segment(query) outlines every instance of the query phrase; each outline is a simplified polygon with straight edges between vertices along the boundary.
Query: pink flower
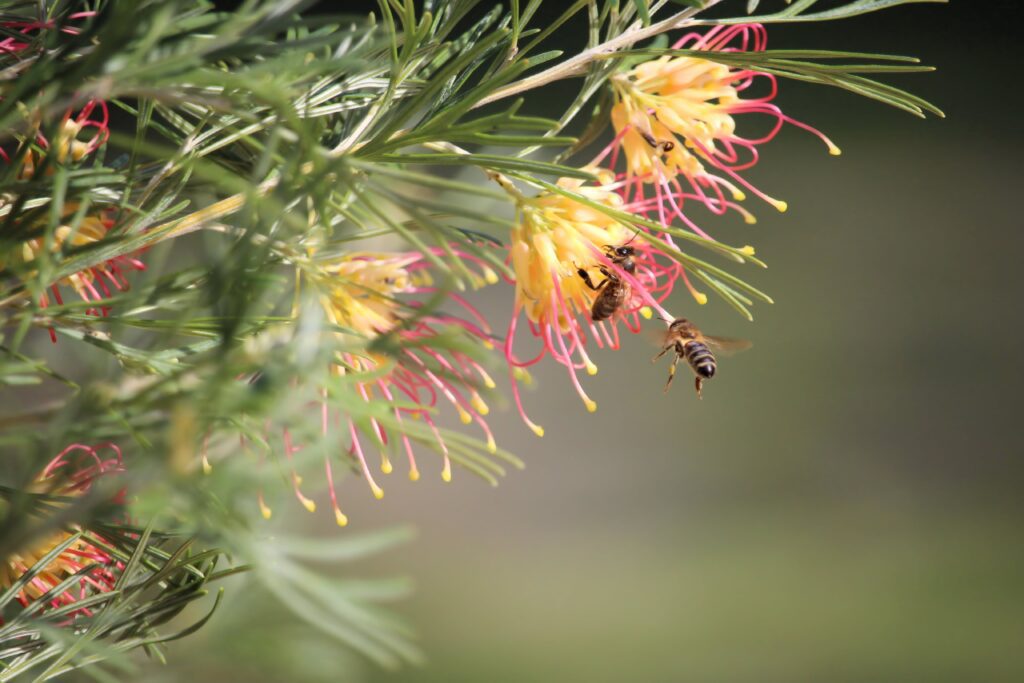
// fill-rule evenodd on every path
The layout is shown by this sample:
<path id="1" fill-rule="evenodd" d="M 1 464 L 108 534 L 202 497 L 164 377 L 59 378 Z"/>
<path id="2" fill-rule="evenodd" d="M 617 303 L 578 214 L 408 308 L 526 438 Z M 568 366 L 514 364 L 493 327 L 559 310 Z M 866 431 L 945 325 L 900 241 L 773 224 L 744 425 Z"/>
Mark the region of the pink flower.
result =
<path id="1" fill-rule="evenodd" d="M 376 417 L 359 419 L 331 407 L 326 388 L 318 408 L 321 436 L 326 437 L 332 429 L 341 429 L 350 445 L 342 461 L 354 461 L 376 498 L 383 497 L 383 490 L 374 477 L 367 452 L 371 446 L 380 452 L 380 472 L 388 475 L 394 470 L 387 451 L 396 440 L 407 457 L 410 480 L 419 480 L 420 473 L 407 427 L 414 420 L 426 425 L 433 439 L 421 441 L 441 454 L 443 481 L 451 481 L 449 446 L 435 422 L 435 412 L 448 405 L 464 424 L 475 423 L 482 432 L 489 452 L 497 452 L 496 441 L 484 417 L 490 412 L 477 387 L 494 388 L 494 381 L 475 358 L 448 343 L 438 343 L 446 328 L 458 328 L 482 347 L 493 348 L 489 326 L 471 304 L 457 293 L 447 292 L 445 296 L 463 310 L 464 317 L 434 312 L 421 314 L 419 300 L 406 297 L 435 293 L 426 255 L 416 252 L 400 253 L 360 252 L 321 262 L 310 278 L 329 322 L 338 329 L 333 334 L 348 348 L 363 346 L 361 350 L 339 352 L 330 370 L 337 378 L 353 381 L 356 394 L 369 405 L 380 400 L 390 403 L 395 434 Z M 348 521 L 339 506 L 335 485 L 333 456 L 323 458 L 329 499 L 338 525 L 344 526 Z M 457 250 L 455 255 L 470 267 L 476 267 L 477 285 L 499 280 L 491 268 L 477 258 Z M 396 358 L 371 350 L 370 341 L 391 334 L 400 350 Z M 294 494 L 308 511 L 316 511 L 316 502 L 301 490 L 301 479 L 293 467 L 291 477 Z M 283 429 L 284 455 L 289 462 L 304 446 L 296 442 L 290 429 Z M 264 518 L 272 514 L 261 493 L 258 501 Z"/>
<path id="2" fill-rule="evenodd" d="M 652 236 L 590 205 L 556 192 L 547 192 L 531 199 L 520 199 L 518 221 L 512 232 L 510 258 L 516 288 L 515 305 L 503 349 L 511 371 L 514 399 L 523 421 L 540 437 L 544 429 L 529 419 L 523 407 L 518 382 L 531 380 L 526 369 L 548 355 L 567 369 L 572 383 L 589 411 L 596 411 L 596 403 L 586 394 L 578 377 L 580 369 L 593 376 L 598 370 L 587 351 L 587 336 L 599 348 L 619 346 L 619 322 L 633 332 L 640 332 L 640 317 L 650 317 L 652 308 L 664 317 L 670 317 L 660 304 L 669 296 L 681 269 L 653 246 Z M 599 185 L 586 185 L 582 181 L 563 179 L 557 185 L 581 195 L 588 201 L 616 212 L 630 213 L 637 210 L 622 197 L 621 186 L 608 171 L 596 169 Z M 542 344 L 540 350 L 523 360 L 515 349 L 521 314 L 525 317 L 528 332 Z M 606 306 L 594 316 L 595 302 L 607 288 L 615 286 L 622 292 L 622 301 L 610 315 Z M 618 255 L 617 249 L 628 255 L 628 261 Z"/>
<path id="3" fill-rule="evenodd" d="M 823 140 L 834 156 L 841 151 L 819 131 L 784 114 L 772 101 L 778 92 L 775 75 L 733 67 L 714 61 L 713 53 L 764 51 L 768 34 L 762 25 L 717 26 L 702 34 L 694 32 L 687 34 L 671 47 L 709 53 L 709 59 L 687 56 L 667 56 L 648 61 L 612 78 L 617 100 L 611 115 L 617 136 L 599 158 L 599 163 L 611 151 L 611 165 L 614 169 L 621 150 L 624 160 L 628 194 L 635 203 L 646 197 L 645 186 L 653 186 L 655 207 L 660 220 L 667 225 L 676 217 L 700 235 L 707 236 L 684 215 L 686 202 L 698 202 L 717 215 L 735 209 L 750 223 L 754 217 L 738 205 L 747 190 L 784 212 L 786 204 L 765 194 L 740 175 L 759 161 L 758 147 L 774 138 L 786 123 L 808 130 Z M 742 137 L 737 131 L 737 116 L 747 114 L 762 114 L 772 122 L 769 131 L 755 137 Z M 760 80 L 767 84 L 767 92 L 759 96 L 742 97 Z"/>
<path id="4" fill-rule="evenodd" d="M 83 301 L 101 304 L 85 310 L 88 315 L 107 316 L 111 308 L 101 303 L 118 292 L 126 290 L 131 286 L 126 276 L 128 270 L 143 271 L 147 267 L 136 255 L 128 254 L 115 257 L 60 279 L 49 286 L 53 300 L 59 305 L 64 304 L 60 286 L 71 287 Z M 55 251 L 68 244 L 78 247 L 102 241 L 114 223 L 108 211 L 83 218 L 75 231 L 68 225 L 60 225 L 54 232 L 53 247 Z M 44 248 L 44 238 L 34 238 L 26 241 L 22 247 L 21 260 L 23 264 L 29 264 L 37 258 Z M 50 297 L 44 293 L 40 298 L 40 306 L 44 308 L 50 304 Z M 50 328 L 51 341 L 56 342 L 56 331 Z M 68 209 L 73 211 L 73 206 L 69 205 Z"/>
<path id="5" fill-rule="evenodd" d="M 39 571 L 18 593 L 17 600 L 25 607 L 42 597 L 71 576 L 82 573 L 75 587 L 48 596 L 48 606 L 55 608 L 71 605 L 93 594 L 107 592 L 113 589 L 123 565 L 102 548 L 80 536 Z M 99 476 L 123 471 L 120 448 L 111 443 L 105 443 L 94 447 L 78 444 L 72 444 L 59 453 L 38 476 L 32 487 L 33 492 L 68 498 L 84 495 Z M 0 589 L 8 589 L 55 548 L 69 541 L 77 527 L 52 532 L 31 546 L 10 555 L 0 565 Z M 87 607 L 70 613 L 92 614 Z M 123 492 L 116 497 L 115 502 L 121 502 Z"/>

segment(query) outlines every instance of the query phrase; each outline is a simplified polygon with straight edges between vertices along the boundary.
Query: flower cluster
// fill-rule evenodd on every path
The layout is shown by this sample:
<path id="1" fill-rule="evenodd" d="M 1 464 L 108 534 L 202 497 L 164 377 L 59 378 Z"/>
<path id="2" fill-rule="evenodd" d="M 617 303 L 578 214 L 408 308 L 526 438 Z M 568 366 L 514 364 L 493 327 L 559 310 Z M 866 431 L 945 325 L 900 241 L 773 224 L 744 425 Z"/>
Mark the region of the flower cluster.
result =
<path id="1" fill-rule="evenodd" d="M 834 156 L 841 151 L 819 131 L 784 114 L 773 102 L 778 91 L 775 75 L 731 66 L 714 61 L 714 53 L 763 51 L 766 47 L 766 31 L 762 25 L 716 26 L 705 33 L 687 33 L 672 48 L 708 54 L 708 58 L 693 56 L 666 56 L 643 63 L 611 79 L 617 100 L 610 115 L 617 135 L 604 154 L 613 151 L 613 167 L 621 150 L 630 192 L 639 199 L 645 192 L 644 185 L 652 185 L 659 219 L 666 224 L 676 218 L 702 236 L 708 236 L 684 213 L 687 201 L 698 202 L 717 215 L 735 209 L 750 223 L 754 217 L 736 203 L 745 200 L 745 189 L 784 212 L 787 203 L 768 196 L 745 179 L 740 173 L 758 163 L 758 147 L 774 138 L 786 122 L 818 135 Z M 756 137 L 742 137 L 737 131 L 737 115 L 758 114 L 768 117 L 771 127 Z M 762 79 L 768 89 L 763 95 L 743 97 Z"/>
<path id="2" fill-rule="evenodd" d="M 49 285 L 49 295 L 44 292 L 40 297 L 39 304 L 43 309 L 50 305 L 50 295 L 56 304 L 63 305 L 63 298 L 59 287 L 63 286 L 72 288 L 83 301 L 97 304 L 85 310 L 88 315 L 107 316 L 111 308 L 102 304 L 116 292 L 126 290 L 131 286 L 125 274 L 131 270 L 140 271 L 145 270 L 145 265 L 136 255 L 128 254 L 115 257 L 71 274 Z M 101 242 L 115 222 L 108 211 L 83 217 L 75 229 L 68 225 L 60 225 L 54 232 L 50 250 L 56 252 L 69 247 L 80 247 Z M 23 243 L 20 257 L 21 265 L 27 266 L 37 259 L 45 248 L 45 238 L 35 237 Z M 56 331 L 51 327 L 49 331 L 52 342 L 56 342 Z"/>
<path id="3" fill-rule="evenodd" d="M 557 189 L 518 202 L 519 218 L 511 236 L 510 257 L 516 289 L 514 309 L 505 342 L 505 356 L 512 371 L 514 400 L 525 423 L 540 436 L 544 430 L 525 415 L 516 380 L 530 380 L 525 369 L 549 355 L 568 370 L 572 384 L 591 413 L 597 408 L 580 384 L 579 370 L 594 375 L 598 369 L 587 350 L 588 335 L 597 347 L 618 348 L 618 322 L 636 333 L 641 319 L 655 312 L 666 322 L 674 319 L 662 306 L 679 280 L 700 305 L 708 298 L 695 288 L 682 264 L 664 254 L 679 251 L 671 233 L 685 229 L 705 240 L 714 241 L 689 215 L 692 202 L 718 216 L 733 210 L 750 224 L 755 217 L 741 205 L 746 189 L 784 211 L 787 206 L 756 189 L 740 174 L 758 161 L 758 146 L 773 139 L 786 122 L 808 130 L 822 138 L 834 155 L 840 150 L 820 132 L 787 116 L 772 101 L 778 92 L 775 76 L 714 62 L 713 53 L 765 50 L 765 32 L 761 25 L 717 26 L 704 33 L 688 33 L 672 46 L 710 56 L 666 56 L 637 65 L 611 78 L 616 100 L 610 115 L 616 136 L 588 167 L 597 181 L 591 185 L 563 178 Z M 530 331 L 541 342 L 542 350 L 524 360 L 515 352 L 516 332 L 523 313 Z M 756 138 L 737 134 L 737 115 L 758 114 L 769 116 L 771 128 Z M 762 78 L 769 90 L 761 96 L 743 97 Z M 737 254 L 753 255 L 752 247 L 744 247 Z"/>
<path id="4" fill-rule="evenodd" d="M 18 592 L 17 599 L 24 607 L 44 597 L 50 607 L 57 608 L 72 605 L 90 595 L 112 590 L 123 565 L 98 544 L 79 536 L 43 567 L 36 566 L 58 547 L 66 544 L 79 529 L 73 528 L 51 532 L 30 546 L 8 556 L 0 565 L 0 589 L 9 589 L 32 570 L 34 574 Z M 30 489 L 32 493 L 67 499 L 79 497 L 87 493 L 98 477 L 122 471 L 121 451 L 115 444 L 107 443 L 94 447 L 74 443 L 61 451 L 40 473 Z M 54 591 L 76 575 L 78 580 L 60 590 Z M 91 614 L 89 609 L 84 607 L 71 613 Z"/>
<path id="5" fill-rule="evenodd" d="M 78 164 L 101 148 L 108 141 L 110 117 L 107 103 L 101 100 L 89 100 L 79 108 L 66 110 L 60 120 L 53 141 L 42 132 L 42 116 L 39 111 L 29 116 L 29 129 L 34 132 L 22 140 L 21 147 L 10 152 L 0 147 L 0 159 L 7 163 L 18 160 L 17 179 L 30 181 L 42 168 L 45 175 L 53 175 L 56 165 Z M 100 302 L 129 287 L 125 273 L 129 270 L 144 270 L 145 266 L 137 257 L 129 255 L 114 258 L 71 275 L 49 285 L 50 293 L 57 304 L 63 303 L 59 286 L 64 285 L 73 288 L 85 302 Z M 0 42 L 0 55 L 22 56 L 36 47 L 43 48 L 38 36 L 54 29 L 75 36 L 81 31 L 74 24 L 94 16 L 95 12 L 87 11 L 69 14 L 60 28 L 53 21 L 10 21 L 0 24 L 9 35 Z M 50 240 L 50 247 L 54 252 L 67 247 L 80 247 L 101 241 L 114 223 L 113 212 L 102 210 L 85 217 L 74 227 L 65 224 L 57 227 Z M 44 248 L 44 237 L 33 237 L 24 242 L 20 261 L 26 264 L 36 259 Z M 109 308 L 105 306 L 89 308 L 87 314 L 107 316 Z M 50 304 L 50 296 L 44 293 L 40 298 L 40 306 L 44 308 Z M 65 209 L 65 216 L 72 216 L 78 207 L 70 203 Z M 22 226 L 27 231 L 37 234 L 42 230 L 41 226 Z M 56 341 L 55 330 L 50 328 L 51 341 Z"/>
<path id="6" fill-rule="evenodd" d="M 620 348 L 620 326 L 636 334 L 650 317 L 673 321 L 666 303 L 677 283 L 682 283 L 699 304 L 708 300 L 691 282 L 672 236 L 684 231 L 714 242 L 688 215 L 691 202 L 718 215 L 733 210 L 751 223 L 754 216 L 740 205 L 744 188 L 784 209 L 784 205 L 753 188 L 739 173 L 758 161 L 757 146 L 772 139 L 785 122 L 813 130 L 787 117 L 771 101 L 776 95 L 775 77 L 696 56 L 663 57 L 633 67 L 611 79 L 617 100 L 611 116 L 617 135 L 585 170 L 594 180 L 564 179 L 535 197 L 522 196 L 506 179 L 499 179 L 518 203 L 507 260 L 515 291 L 513 312 L 501 343 L 516 407 L 525 424 L 540 437 L 545 429 L 528 417 L 519 385 L 533 381 L 529 370 L 548 356 L 565 368 L 587 411 L 598 407 L 583 387 L 582 376 L 597 374 L 594 350 Z M 328 259 L 313 258 L 316 267 L 303 269 L 342 348 L 331 362 L 331 373 L 368 404 L 380 400 L 390 405 L 390 418 L 358 417 L 332 410 L 327 387 L 318 406 L 321 437 L 338 428 L 347 447 L 341 462 L 356 465 L 376 498 L 384 495 L 370 464 L 372 450 L 380 451 L 380 471 L 386 474 L 394 470 L 388 454 L 398 448 L 407 454 L 411 479 L 420 476 L 407 426 L 412 419 L 429 427 L 435 438 L 429 445 L 443 456 L 442 478 L 452 476 L 448 447 L 436 423 L 437 408 L 447 405 L 464 424 L 477 423 L 491 452 L 497 445 L 485 418 L 489 409 L 477 389 L 495 384 L 477 360 L 438 341 L 445 327 L 457 327 L 488 349 L 493 339 L 489 325 L 467 301 L 453 292 L 445 295 L 462 310 L 459 316 L 426 311 L 418 301 L 436 292 L 430 274 L 431 256 L 450 256 L 454 245 L 444 252 L 359 252 Z M 717 28 L 684 36 L 674 47 L 708 53 L 764 49 L 764 28 L 754 25 Z M 759 138 L 748 138 L 737 134 L 736 116 L 747 113 L 769 115 L 773 127 Z M 329 499 L 338 524 L 348 523 L 338 503 L 333 469 L 340 460 L 335 453 L 323 460 Z M 480 260 L 456 250 L 455 257 L 477 269 L 478 284 L 497 282 L 498 276 Z M 292 467 L 291 482 L 295 495 L 310 512 L 317 507 Z M 304 447 L 287 427 L 283 431 L 284 455 L 289 462 Z M 756 79 L 765 79 L 770 91 L 759 97 L 744 97 Z M 395 356 L 375 351 L 375 340 L 394 339 Z M 272 514 L 261 494 L 259 502 L 264 517 Z M 740 257 L 754 254 L 751 247 L 733 250 Z"/>
<path id="7" fill-rule="evenodd" d="M 511 370 L 514 400 L 525 423 L 540 436 L 544 429 L 529 419 L 523 408 L 517 380 L 529 378 L 526 369 L 548 355 L 568 369 L 572 383 L 589 411 L 596 411 L 596 403 L 588 397 L 578 378 L 579 370 L 595 375 L 598 368 L 585 350 L 588 333 L 598 347 L 619 348 L 619 322 L 635 333 L 640 330 L 640 317 L 650 317 L 652 308 L 665 315 L 661 304 L 670 294 L 679 266 L 670 262 L 638 231 L 600 209 L 629 213 L 631 207 L 616 190 L 612 172 L 595 168 L 599 185 L 588 185 L 576 180 L 562 179 L 558 187 L 584 197 L 587 202 L 553 191 L 519 202 L 519 219 L 512 233 L 509 259 L 514 273 L 515 291 L 514 311 L 506 335 L 504 353 Z M 522 360 L 515 352 L 516 333 L 522 313 L 530 332 L 543 346 L 537 354 Z M 593 315 L 594 303 L 612 286 L 622 290 L 622 302 L 609 316 Z M 630 267 L 626 268 L 613 257 L 615 248 L 624 246 L 631 250 Z"/>
<path id="8" fill-rule="evenodd" d="M 490 409 L 478 391 L 496 386 L 488 373 L 472 355 L 436 343 L 447 327 L 457 327 L 486 348 L 493 348 L 491 331 L 486 321 L 464 297 L 450 292 L 445 295 L 463 310 L 464 317 L 422 310 L 416 298 L 404 302 L 402 297 L 434 294 L 437 290 L 429 273 L 430 261 L 425 253 L 358 252 L 318 263 L 315 273 L 310 277 L 326 316 L 342 346 L 359 349 L 339 351 L 330 368 L 334 376 L 352 381 L 357 395 L 368 404 L 381 398 L 391 405 L 395 427 L 408 463 L 408 475 L 413 482 L 421 477 L 411 440 L 403 425 L 409 419 L 422 421 L 434 436 L 433 447 L 442 455 L 442 480 L 451 481 L 450 449 L 434 419 L 438 408 L 447 404 L 464 424 L 475 423 L 481 429 L 489 452 L 496 452 L 495 438 L 485 419 Z M 331 414 L 326 388 L 319 409 L 321 436 L 327 436 L 332 423 L 340 423 L 350 444 L 345 458 L 356 463 L 376 499 L 384 496 L 367 458 L 368 444 L 380 452 L 380 472 L 389 475 L 394 469 L 387 452 L 393 439 L 386 426 L 374 417 L 361 425 L 351 415 Z M 329 498 L 338 525 L 348 523 L 338 504 L 331 456 L 323 459 Z M 473 275 L 477 285 L 498 281 L 497 274 L 481 260 L 457 250 L 457 257 L 478 269 Z M 372 340 L 392 334 L 402 350 L 396 359 L 370 350 Z M 315 501 L 301 491 L 301 477 L 293 470 L 291 475 L 294 494 L 308 511 L 316 510 Z M 286 427 L 283 434 L 285 457 L 290 461 L 301 448 Z M 261 495 L 259 501 L 264 518 L 272 513 Z"/>

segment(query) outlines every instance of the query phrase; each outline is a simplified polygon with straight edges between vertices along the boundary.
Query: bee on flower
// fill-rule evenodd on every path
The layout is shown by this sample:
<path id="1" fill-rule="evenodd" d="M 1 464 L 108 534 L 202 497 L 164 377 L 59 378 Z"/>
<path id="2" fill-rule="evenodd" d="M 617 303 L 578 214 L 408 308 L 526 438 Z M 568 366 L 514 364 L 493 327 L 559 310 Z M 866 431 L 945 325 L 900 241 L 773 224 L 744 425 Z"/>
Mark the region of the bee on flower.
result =
<path id="1" fill-rule="evenodd" d="M 433 436 L 431 447 L 442 455 L 442 480 L 451 481 L 450 449 L 435 421 L 436 411 L 447 404 L 464 424 L 475 423 L 482 431 L 488 452 L 497 452 L 495 438 L 485 419 L 490 410 L 478 390 L 495 388 L 494 381 L 473 355 L 439 342 L 447 328 L 457 328 L 486 348 L 493 348 L 489 326 L 476 309 L 458 293 L 446 292 L 445 296 L 461 308 L 465 317 L 423 310 L 417 300 L 403 301 L 406 297 L 436 293 L 427 256 L 419 252 L 399 253 L 359 252 L 317 262 L 316 269 L 306 273 L 337 339 L 349 350 L 337 351 L 330 372 L 341 381 L 353 381 L 357 395 L 369 405 L 382 399 L 389 404 L 397 434 L 393 436 L 381 421 L 372 417 L 363 423 L 330 407 L 326 388 L 318 405 L 321 436 L 326 437 L 333 424 L 339 426 L 350 445 L 343 461 L 354 462 L 377 499 L 384 495 L 374 476 L 367 453 L 370 446 L 380 452 L 380 472 L 390 474 L 394 469 L 388 453 L 396 436 L 408 460 L 408 475 L 413 482 L 421 477 L 410 436 L 403 427 L 410 420 L 422 421 Z M 498 282 L 498 275 L 480 259 L 457 250 L 456 256 L 476 269 L 471 271 L 476 285 Z M 344 526 L 348 522 L 338 503 L 332 457 L 325 456 L 324 467 L 329 499 L 338 525 Z M 397 357 L 373 351 L 373 341 L 391 334 L 400 350 Z M 301 491 L 301 477 L 293 469 L 291 477 L 294 494 L 311 513 L 317 508 L 314 500 Z M 287 428 L 283 433 L 285 457 L 289 462 L 302 447 Z M 260 493 L 259 502 L 262 515 L 269 518 L 271 511 Z"/>
<path id="2" fill-rule="evenodd" d="M 676 217 L 701 236 L 708 237 L 684 213 L 684 204 L 693 201 L 720 215 L 732 210 L 740 213 L 747 222 L 754 222 L 753 216 L 739 205 L 747 190 L 784 212 L 787 203 L 770 197 L 752 185 L 740 173 L 758 163 L 758 147 L 774 138 L 787 122 L 812 133 L 824 141 L 833 156 L 841 150 L 821 132 L 784 114 L 772 101 L 778 92 L 775 75 L 737 67 L 715 61 L 714 53 L 763 51 L 766 46 L 766 30 L 759 24 L 729 26 L 717 26 L 704 33 L 687 33 L 672 48 L 710 54 L 708 58 L 693 56 L 665 56 L 641 63 L 611 79 L 616 101 L 610 115 L 617 136 L 599 157 L 599 161 L 611 152 L 613 168 L 622 152 L 629 194 L 637 201 L 646 195 L 645 186 L 653 186 L 654 202 L 659 219 L 667 225 Z M 743 137 L 738 133 L 737 117 L 746 114 L 762 114 L 771 120 L 770 128 L 757 137 Z M 759 96 L 745 96 L 759 80 L 767 84 L 767 92 Z"/>
<path id="3" fill-rule="evenodd" d="M 73 536 L 81 530 L 75 526 L 48 533 L 30 545 L 11 554 L 0 563 L 0 590 L 7 590 L 32 570 L 34 575 L 19 591 L 15 599 L 25 608 L 45 596 L 49 607 L 57 608 L 73 605 L 91 595 L 112 591 L 123 565 L 102 547 L 82 536 L 72 541 Z M 92 447 L 80 444 L 72 444 L 59 453 L 39 474 L 30 488 L 30 492 L 68 499 L 86 495 L 98 477 L 122 471 L 121 450 L 111 442 Z M 37 567 L 46 556 L 71 540 L 69 545 L 43 567 Z M 77 574 L 78 581 L 58 592 L 53 591 Z M 84 607 L 71 613 L 89 615 L 91 610 Z M 113 502 L 120 503 L 120 493 Z M 96 537 L 101 545 L 103 540 Z"/>
<path id="4" fill-rule="evenodd" d="M 523 420 L 539 437 L 544 429 L 526 417 L 517 382 L 530 380 L 527 368 L 549 355 L 567 369 L 572 384 L 590 412 L 596 410 L 596 403 L 585 393 L 578 374 L 581 370 L 592 376 L 598 371 L 586 348 L 588 335 L 597 347 L 619 348 L 619 323 L 638 333 L 641 319 L 656 311 L 663 317 L 671 318 L 660 305 L 670 294 L 679 272 L 679 265 L 664 258 L 643 229 L 630 226 L 596 207 L 601 206 L 613 211 L 632 212 L 633 208 L 623 197 L 612 173 L 598 168 L 596 185 L 568 179 L 559 180 L 558 187 L 584 197 L 585 202 L 554 191 L 519 200 L 518 219 L 512 233 L 509 259 L 515 276 L 515 308 L 506 334 L 504 353 L 511 370 L 514 401 Z M 524 360 L 514 351 L 521 314 L 525 316 L 529 333 L 541 342 L 540 351 Z M 616 288 L 612 297 L 607 296 L 609 286 Z"/>

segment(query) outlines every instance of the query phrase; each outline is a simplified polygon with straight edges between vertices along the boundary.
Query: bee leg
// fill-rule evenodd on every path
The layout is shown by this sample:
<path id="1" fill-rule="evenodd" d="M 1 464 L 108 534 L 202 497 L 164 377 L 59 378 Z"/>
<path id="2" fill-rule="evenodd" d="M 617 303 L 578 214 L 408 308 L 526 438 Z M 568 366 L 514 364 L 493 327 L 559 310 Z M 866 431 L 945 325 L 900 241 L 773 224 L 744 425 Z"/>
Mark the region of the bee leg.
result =
<path id="1" fill-rule="evenodd" d="M 676 366 L 679 360 L 679 356 L 676 356 L 673 361 L 672 365 L 670 367 L 670 371 L 669 376 L 664 388 L 663 393 L 667 393 L 674 378 L 676 370 Z"/>
<path id="2" fill-rule="evenodd" d="M 666 346 L 652 359 L 651 363 L 657 362 L 666 352 L 672 348 L 671 344 L 670 346 Z"/>
<path id="3" fill-rule="evenodd" d="M 597 285 L 594 284 L 588 272 L 582 268 L 578 268 L 577 271 L 579 276 L 590 289 L 597 291 L 601 289 L 606 284 L 608 280 L 607 278 Z"/>
<path id="4" fill-rule="evenodd" d="M 702 390 L 703 378 L 698 375 L 695 379 L 695 386 L 697 395 L 699 400 L 702 400 Z"/>

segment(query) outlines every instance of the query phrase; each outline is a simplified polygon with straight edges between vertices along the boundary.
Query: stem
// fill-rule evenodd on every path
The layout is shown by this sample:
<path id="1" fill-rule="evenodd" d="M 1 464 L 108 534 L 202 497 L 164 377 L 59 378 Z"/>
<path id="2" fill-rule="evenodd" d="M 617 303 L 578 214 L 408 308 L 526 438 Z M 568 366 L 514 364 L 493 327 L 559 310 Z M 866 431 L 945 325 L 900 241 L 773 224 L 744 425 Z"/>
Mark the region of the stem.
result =
<path id="1" fill-rule="evenodd" d="M 635 22 L 622 33 L 563 62 L 538 73 L 510 84 L 481 99 L 473 108 L 477 108 L 486 104 L 531 90 L 559 80 L 582 75 L 588 65 L 605 55 L 620 49 L 627 48 L 638 42 L 686 25 L 697 13 L 718 4 L 722 0 L 708 0 L 703 7 L 686 9 L 647 27 L 643 27 L 639 22 Z"/>

